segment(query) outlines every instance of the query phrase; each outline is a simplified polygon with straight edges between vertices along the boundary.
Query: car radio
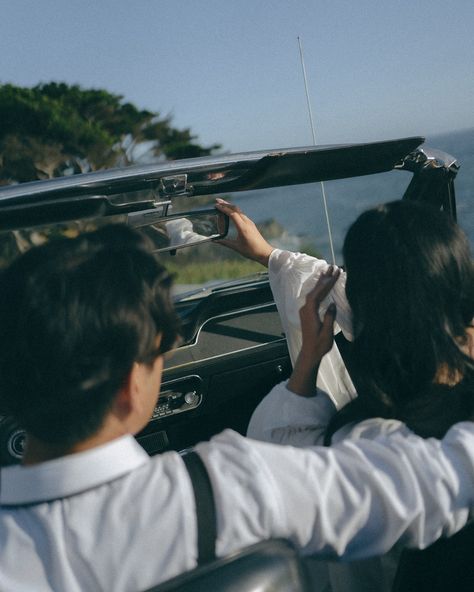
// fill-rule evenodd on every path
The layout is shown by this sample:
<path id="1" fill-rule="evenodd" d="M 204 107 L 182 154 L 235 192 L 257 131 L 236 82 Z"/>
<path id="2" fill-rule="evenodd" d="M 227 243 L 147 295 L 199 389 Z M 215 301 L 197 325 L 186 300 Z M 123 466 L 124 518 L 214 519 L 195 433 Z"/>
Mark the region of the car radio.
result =
<path id="1" fill-rule="evenodd" d="M 200 405 L 202 401 L 202 381 L 200 377 L 196 375 L 192 375 L 184 378 L 173 380 L 162 384 L 161 391 L 158 402 L 152 414 L 150 421 L 161 419 L 194 409 Z"/>
<path id="2" fill-rule="evenodd" d="M 150 419 L 151 422 L 173 416 L 194 409 L 200 405 L 203 399 L 202 390 L 202 379 L 196 375 L 191 375 L 184 378 L 174 380 L 163 383 L 159 399 Z M 25 431 L 11 418 L 4 416 L 0 416 L 0 466 L 20 463 L 23 455 L 26 437 Z"/>

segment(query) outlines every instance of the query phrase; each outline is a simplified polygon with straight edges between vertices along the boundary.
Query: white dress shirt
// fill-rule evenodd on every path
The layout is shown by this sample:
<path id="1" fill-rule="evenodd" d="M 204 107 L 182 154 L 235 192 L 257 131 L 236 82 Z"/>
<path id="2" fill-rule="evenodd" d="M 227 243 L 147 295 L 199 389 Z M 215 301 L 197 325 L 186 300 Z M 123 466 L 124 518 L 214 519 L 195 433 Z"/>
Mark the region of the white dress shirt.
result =
<path id="1" fill-rule="evenodd" d="M 253 441 L 228 430 L 196 448 L 207 466 L 216 500 L 218 530 L 217 553 L 221 556 L 257 541 L 273 537 L 288 537 L 306 553 L 317 553 L 323 557 L 361 558 L 384 552 L 399 538 L 411 545 L 425 546 L 442 534 L 451 534 L 463 526 L 474 503 L 474 424 L 463 423 L 450 430 L 443 441 L 423 440 L 410 435 L 342 443 L 332 448 L 300 449 Z M 149 458 L 132 437 L 126 436 L 94 449 L 31 466 L 6 467 L 0 470 L 0 588 L 1 592 L 89 591 L 137 592 L 196 566 L 196 527 L 194 498 L 188 476 L 180 455 L 173 451 Z"/>

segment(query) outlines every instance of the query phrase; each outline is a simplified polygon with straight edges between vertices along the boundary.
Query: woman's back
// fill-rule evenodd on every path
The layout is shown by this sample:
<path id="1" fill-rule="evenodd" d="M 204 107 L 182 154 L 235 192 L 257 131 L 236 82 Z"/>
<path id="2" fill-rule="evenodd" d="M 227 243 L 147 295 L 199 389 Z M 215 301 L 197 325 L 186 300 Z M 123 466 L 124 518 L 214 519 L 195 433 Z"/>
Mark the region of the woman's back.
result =
<path id="1" fill-rule="evenodd" d="M 346 294 L 353 316 L 352 370 L 358 397 L 334 418 L 328 432 L 328 437 L 344 424 L 368 417 L 396 418 L 405 422 L 417 433 L 425 437 L 441 437 L 455 422 L 474 418 L 473 360 L 474 352 L 474 269 L 467 238 L 457 225 L 443 213 L 418 203 L 400 201 L 383 205 L 363 213 L 350 228 L 346 236 L 343 249 L 347 275 Z"/>
<path id="2" fill-rule="evenodd" d="M 474 397 L 473 366 L 468 353 L 474 340 L 469 326 L 474 312 L 474 274 L 467 241 L 459 229 L 440 213 L 412 203 L 396 202 L 363 214 L 349 230 L 344 247 L 347 276 L 342 276 L 327 300 L 335 300 L 338 310 L 337 321 L 341 323 L 345 334 L 355 339 L 347 347 L 351 358 L 347 363 L 358 397 L 353 398 L 351 392 L 328 392 L 337 406 L 353 399 L 341 409 L 331 408 L 321 393 L 314 399 L 314 408 L 307 418 L 292 418 L 276 432 L 266 435 L 267 439 L 298 445 L 319 444 L 325 435 L 327 444 L 347 438 L 375 438 L 382 432 L 395 431 L 401 434 L 410 429 L 425 437 L 441 437 L 455 422 L 472 418 Z M 301 254 L 278 252 L 271 255 L 269 266 L 270 281 L 291 351 L 295 350 L 295 343 L 301 345 L 301 330 L 296 312 L 304 302 L 304 297 L 327 267 L 327 263 Z M 344 590 L 390 590 L 401 550 L 396 548 L 385 557 L 354 564 L 328 564 L 333 588 Z M 326 384 L 343 385 L 348 381 L 320 375 L 338 366 L 327 362 L 317 378 Z M 262 409 L 257 409 L 250 427 L 263 424 Z M 333 361 L 340 353 L 335 350 L 326 357 Z M 348 311 L 350 307 L 353 317 L 350 324 Z M 274 412 L 282 413 L 281 403 Z"/>

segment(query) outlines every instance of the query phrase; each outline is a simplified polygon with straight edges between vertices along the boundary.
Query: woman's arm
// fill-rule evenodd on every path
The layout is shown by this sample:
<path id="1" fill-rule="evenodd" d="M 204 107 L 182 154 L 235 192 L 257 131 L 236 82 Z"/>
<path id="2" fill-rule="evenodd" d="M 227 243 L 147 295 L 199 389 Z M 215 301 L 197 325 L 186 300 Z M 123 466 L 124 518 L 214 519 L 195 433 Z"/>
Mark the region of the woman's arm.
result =
<path id="1" fill-rule="evenodd" d="M 333 344 L 334 326 L 336 315 L 336 306 L 333 302 L 328 306 L 322 322 L 319 315 L 320 305 L 334 286 L 340 274 L 339 268 L 330 267 L 321 274 L 314 288 L 306 294 L 305 304 L 300 308 L 299 313 L 302 338 L 302 346 L 295 363 L 293 371 L 288 384 L 288 389 L 298 395 L 305 396 L 314 396 L 316 392 L 316 381 L 321 361 L 325 355 L 331 350 Z"/>
<path id="2" fill-rule="evenodd" d="M 254 222 L 243 213 L 237 206 L 230 204 L 224 200 L 218 199 L 215 207 L 229 216 L 236 229 L 236 238 L 219 241 L 224 245 L 238 252 L 244 256 L 268 266 L 270 284 L 286 337 L 291 361 L 295 364 L 302 346 L 302 337 L 299 310 L 304 306 L 307 294 L 315 287 L 318 278 L 326 274 L 330 267 L 325 261 L 304 254 L 276 249 L 263 238 Z M 340 408 L 355 396 L 355 389 L 336 344 L 320 362 L 317 386 L 328 394 L 336 408 Z M 336 333 L 341 326 L 347 338 L 352 339 L 352 321 L 351 312 L 345 294 L 345 274 L 341 272 L 329 291 L 320 303 L 320 309 L 323 315 L 331 303 L 336 304 L 337 310 Z"/>
<path id="3" fill-rule="evenodd" d="M 316 285 L 307 295 L 305 303 L 299 312 L 301 325 L 302 347 L 287 385 L 281 384 L 276 386 L 254 411 L 249 424 L 247 435 L 256 439 L 299 446 L 312 445 L 322 442 L 328 422 L 336 410 L 325 393 L 317 393 L 316 380 L 321 361 L 332 348 L 333 340 L 333 327 L 336 314 L 335 304 L 329 307 L 322 321 L 319 316 L 319 308 L 322 301 L 333 287 L 339 276 L 339 270 L 330 267 L 319 279 Z"/>

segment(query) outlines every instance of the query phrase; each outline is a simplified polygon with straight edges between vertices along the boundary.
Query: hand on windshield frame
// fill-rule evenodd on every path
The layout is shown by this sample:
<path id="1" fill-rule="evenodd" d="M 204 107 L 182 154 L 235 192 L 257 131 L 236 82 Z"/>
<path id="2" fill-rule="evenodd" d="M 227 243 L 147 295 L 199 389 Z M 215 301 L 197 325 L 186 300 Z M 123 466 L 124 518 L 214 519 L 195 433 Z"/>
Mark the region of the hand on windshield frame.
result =
<path id="1" fill-rule="evenodd" d="M 237 232 L 236 238 L 232 239 L 227 238 L 216 241 L 221 244 L 236 251 L 246 258 L 256 261 L 268 267 L 269 256 L 274 249 L 263 237 L 254 222 L 243 213 L 240 208 L 218 197 L 215 206 L 217 209 L 227 215 L 233 223 Z"/>

